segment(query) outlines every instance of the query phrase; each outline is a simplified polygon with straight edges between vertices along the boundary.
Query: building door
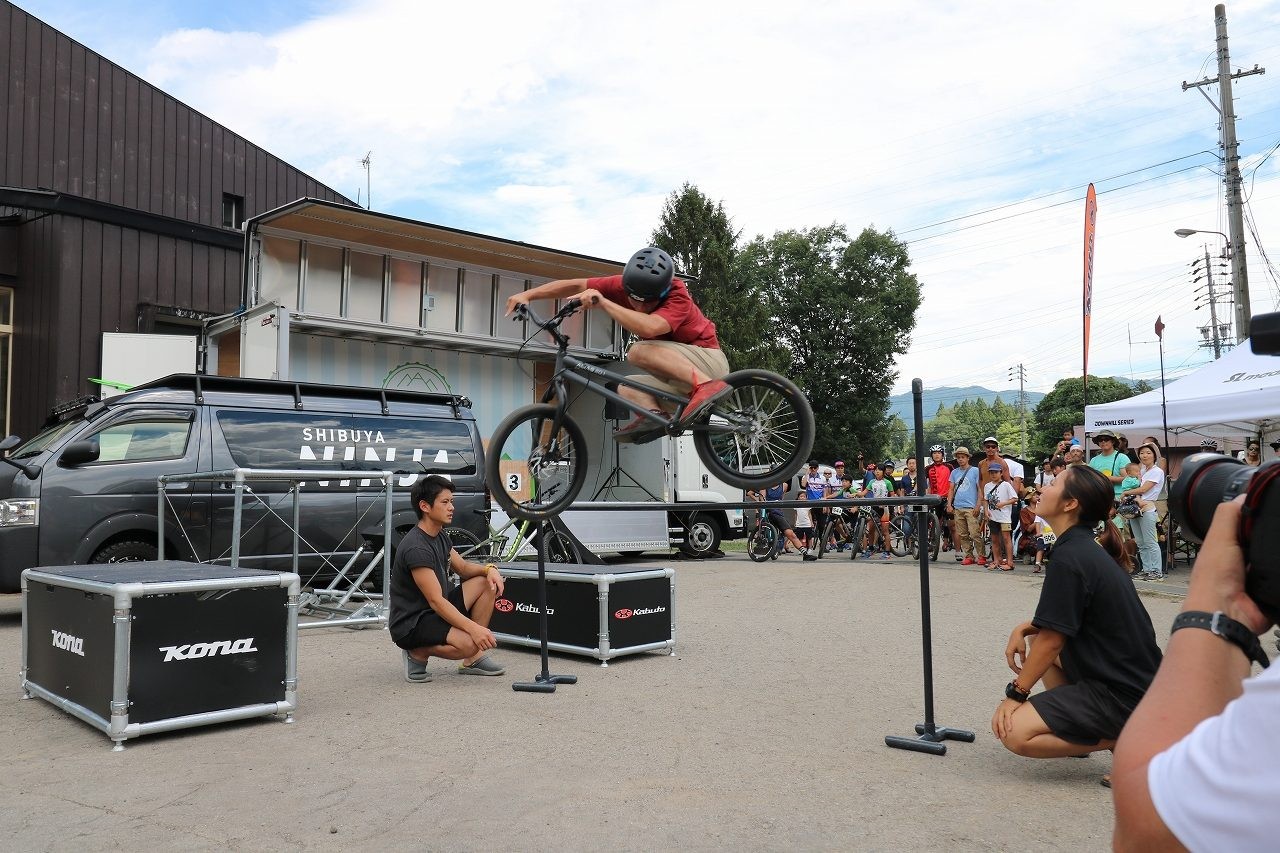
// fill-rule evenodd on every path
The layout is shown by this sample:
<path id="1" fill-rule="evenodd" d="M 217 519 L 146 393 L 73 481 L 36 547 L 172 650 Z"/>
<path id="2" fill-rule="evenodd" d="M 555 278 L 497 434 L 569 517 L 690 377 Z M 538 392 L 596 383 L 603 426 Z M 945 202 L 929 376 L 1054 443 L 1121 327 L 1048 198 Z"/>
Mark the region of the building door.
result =
<path id="1" fill-rule="evenodd" d="M 9 435 L 12 367 L 13 314 L 13 289 L 0 287 L 0 438 Z"/>

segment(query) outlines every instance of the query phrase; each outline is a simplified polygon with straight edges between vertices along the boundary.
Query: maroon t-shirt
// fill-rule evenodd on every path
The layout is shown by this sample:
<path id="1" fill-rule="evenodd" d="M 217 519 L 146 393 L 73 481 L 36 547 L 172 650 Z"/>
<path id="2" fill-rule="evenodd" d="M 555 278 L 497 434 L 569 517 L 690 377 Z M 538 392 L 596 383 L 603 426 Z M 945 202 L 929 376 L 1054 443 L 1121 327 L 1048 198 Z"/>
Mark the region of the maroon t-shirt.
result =
<path id="1" fill-rule="evenodd" d="M 671 328 L 670 332 L 655 338 L 711 349 L 720 349 L 715 324 L 704 315 L 692 299 L 685 284 L 679 279 L 674 279 L 666 298 L 659 302 L 653 311 L 644 311 L 649 303 L 643 303 L 638 306 L 628 298 L 622 284 L 622 275 L 587 279 L 587 287 L 598 290 L 604 297 L 618 304 L 663 318 Z"/>

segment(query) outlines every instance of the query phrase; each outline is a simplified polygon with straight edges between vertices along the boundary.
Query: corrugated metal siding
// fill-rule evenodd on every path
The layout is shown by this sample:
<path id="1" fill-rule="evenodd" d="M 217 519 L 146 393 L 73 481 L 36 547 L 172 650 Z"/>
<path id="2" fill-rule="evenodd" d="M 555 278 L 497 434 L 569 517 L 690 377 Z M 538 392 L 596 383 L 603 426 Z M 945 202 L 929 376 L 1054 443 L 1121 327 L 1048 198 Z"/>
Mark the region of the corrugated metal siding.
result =
<path id="1" fill-rule="evenodd" d="M 223 193 L 241 196 L 246 218 L 305 196 L 349 204 L 348 199 L 4 0 L 0 4 L 0 186 L 43 188 L 220 228 Z M 30 436 L 54 403 L 97 391 L 86 379 L 99 371 L 101 331 L 137 331 L 138 303 L 145 302 L 224 314 L 239 305 L 241 253 L 116 225 L 57 214 L 32 216 L 20 227 L 18 273 L 15 288 L 15 337 L 12 427 Z"/>

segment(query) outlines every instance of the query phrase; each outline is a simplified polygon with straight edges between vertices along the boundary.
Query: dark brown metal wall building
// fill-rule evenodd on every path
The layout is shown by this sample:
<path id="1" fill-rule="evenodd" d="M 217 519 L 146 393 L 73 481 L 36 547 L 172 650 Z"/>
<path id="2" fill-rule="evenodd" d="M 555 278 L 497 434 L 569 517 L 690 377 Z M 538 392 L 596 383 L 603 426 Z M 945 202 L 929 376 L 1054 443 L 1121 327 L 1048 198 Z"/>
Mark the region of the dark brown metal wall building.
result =
<path id="1" fill-rule="evenodd" d="M 0 0 L 0 237 L 0 288 L 11 289 L 13 306 L 8 431 L 30 437 L 54 404 L 97 391 L 87 378 L 98 375 L 102 331 L 169 331 L 200 316 L 232 312 L 239 303 L 243 236 L 235 227 L 244 219 L 305 196 L 346 203 L 348 199 L 4 0 Z"/>

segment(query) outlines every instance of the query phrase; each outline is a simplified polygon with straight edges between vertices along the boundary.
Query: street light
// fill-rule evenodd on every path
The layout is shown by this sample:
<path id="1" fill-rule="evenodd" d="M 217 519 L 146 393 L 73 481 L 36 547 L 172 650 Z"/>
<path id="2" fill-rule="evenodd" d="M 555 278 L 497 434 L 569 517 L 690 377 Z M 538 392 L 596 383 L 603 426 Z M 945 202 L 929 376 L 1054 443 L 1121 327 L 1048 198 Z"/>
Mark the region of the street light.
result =
<path id="1" fill-rule="evenodd" d="M 1233 293 L 1237 344 L 1248 337 L 1251 318 L 1250 296 L 1248 292 L 1247 271 L 1240 262 L 1242 258 L 1242 252 L 1232 253 L 1233 267 Z M 1176 236 L 1185 238 L 1197 233 L 1214 234 L 1224 237 L 1226 252 L 1232 252 L 1233 246 L 1230 238 L 1222 232 L 1210 230 L 1181 228 L 1174 231 Z"/>

